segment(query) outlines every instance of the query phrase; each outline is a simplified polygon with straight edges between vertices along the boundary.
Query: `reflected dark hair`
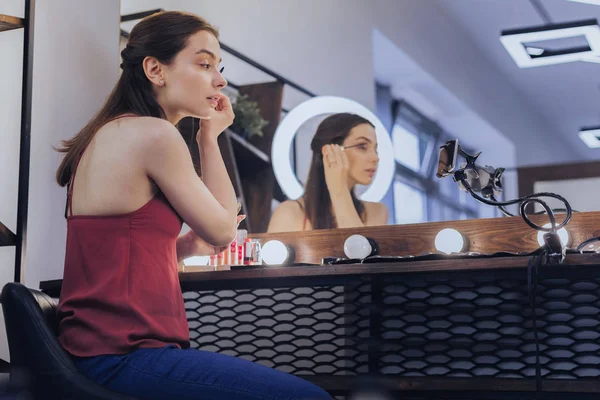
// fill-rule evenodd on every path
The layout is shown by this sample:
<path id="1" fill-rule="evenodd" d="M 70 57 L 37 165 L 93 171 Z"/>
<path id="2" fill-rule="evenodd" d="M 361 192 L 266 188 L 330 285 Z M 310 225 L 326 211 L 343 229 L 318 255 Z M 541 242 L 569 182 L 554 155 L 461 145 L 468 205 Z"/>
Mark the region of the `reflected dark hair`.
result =
<path id="1" fill-rule="evenodd" d="M 122 62 L 121 67 L 123 71 L 117 83 L 103 106 L 84 128 L 71 139 L 62 141 L 61 147 L 54 149 L 65 155 L 56 173 L 56 180 L 60 186 L 65 186 L 69 182 L 79 156 L 91 141 L 98 130 L 107 123 L 120 115 L 127 114 L 134 114 L 140 116 L 147 116 L 165 119 L 165 112 L 156 100 L 151 83 L 148 79 L 143 69 L 142 63 L 145 58 L 151 56 L 157 58 L 161 63 L 168 65 L 187 44 L 189 37 L 200 31 L 208 31 L 218 38 L 218 30 L 202 18 L 192 14 L 181 12 L 167 11 L 153 14 L 141 20 L 131 31 L 127 46 L 121 52 Z"/>
<path id="2" fill-rule="evenodd" d="M 313 229 L 330 229 L 338 227 L 333 214 L 332 214 L 330 194 L 325 181 L 322 147 L 328 144 L 335 144 L 342 145 L 344 140 L 353 128 L 359 125 L 366 124 L 373 126 L 371 122 L 366 119 L 355 114 L 347 113 L 340 113 L 329 116 L 320 123 L 311 143 L 312 157 L 311 164 L 306 184 L 304 196 L 304 210 L 306 218 L 310 221 Z M 352 201 L 363 223 L 365 219 L 364 205 L 351 190 Z"/>

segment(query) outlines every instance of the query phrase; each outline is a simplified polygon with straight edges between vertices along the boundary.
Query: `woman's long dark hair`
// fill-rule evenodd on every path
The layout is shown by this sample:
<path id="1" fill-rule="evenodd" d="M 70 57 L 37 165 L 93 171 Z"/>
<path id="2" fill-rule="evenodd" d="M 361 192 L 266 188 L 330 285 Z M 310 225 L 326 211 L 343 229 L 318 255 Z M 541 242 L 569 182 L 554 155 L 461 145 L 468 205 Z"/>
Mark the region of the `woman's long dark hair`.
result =
<path id="1" fill-rule="evenodd" d="M 330 194 L 325 181 L 322 147 L 328 144 L 335 144 L 342 145 L 344 140 L 353 128 L 362 124 L 368 124 L 373 126 L 368 120 L 355 114 L 347 113 L 340 113 L 329 116 L 321 122 L 311 142 L 312 158 L 303 198 L 305 215 L 310 222 L 313 229 L 329 229 L 338 227 L 333 214 L 332 214 Z M 351 190 L 352 199 L 357 212 L 364 222 L 365 218 L 364 205 Z"/>
<path id="2" fill-rule="evenodd" d="M 142 63 L 145 58 L 149 56 L 155 57 L 162 63 L 167 65 L 172 62 L 176 55 L 185 48 L 189 37 L 200 31 L 208 31 L 218 38 L 218 30 L 197 15 L 181 12 L 167 11 L 154 14 L 143 19 L 132 29 L 126 48 L 121 52 L 122 62 L 121 67 L 123 71 L 116 85 L 101 109 L 88 123 L 84 128 L 71 139 L 62 141 L 62 146 L 56 149 L 65 155 L 56 173 L 56 180 L 60 186 L 65 186 L 69 182 L 79 156 L 91 141 L 98 130 L 108 122 L 118 116 L 124 114 L 133 114 L 141 116 L 148 116 L 166 119 L 164 111 L 155 99 L 151 83 L 147 78 L 143 69 Z"/>

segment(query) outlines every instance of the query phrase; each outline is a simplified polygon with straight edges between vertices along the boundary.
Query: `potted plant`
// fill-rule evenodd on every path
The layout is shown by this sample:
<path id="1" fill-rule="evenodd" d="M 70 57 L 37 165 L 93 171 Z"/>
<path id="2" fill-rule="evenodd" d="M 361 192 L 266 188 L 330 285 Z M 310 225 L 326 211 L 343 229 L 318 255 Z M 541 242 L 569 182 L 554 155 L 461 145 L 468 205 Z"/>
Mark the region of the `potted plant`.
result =
<path id="1" fill-rule="evenodd" d="M 232 105 L 235 116 L 231 129 L 247 140 L 256 135 L 262 138 L 264 127 L 269 123 L 261 117 L 259 108 L 257 102 L 253 101 L 245 93 L 237 96 Z"/>

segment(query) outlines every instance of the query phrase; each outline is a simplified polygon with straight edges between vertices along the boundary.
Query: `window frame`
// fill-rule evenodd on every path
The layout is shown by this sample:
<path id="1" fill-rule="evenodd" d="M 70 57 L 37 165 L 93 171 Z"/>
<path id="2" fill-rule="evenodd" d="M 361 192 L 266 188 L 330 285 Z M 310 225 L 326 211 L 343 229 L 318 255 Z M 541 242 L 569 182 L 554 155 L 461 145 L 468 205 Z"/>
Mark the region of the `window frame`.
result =
<path id="1" fill-rule="evenodd" d="M 421 222 L 441 221 L 445 219 L 433 218 L 438 204 L 442 204 L 460 217 L 452 219 L 461 219 L 464 214 L 468 218 L 480 218 L 480 209 L 467 204 L 461 204 L 460 200 L 453 200 L 441 191 L 440 179 L 434 175 L 437 168 L 437 150 L 445 143 L 451 139 L 451 135 L 440 126 L 430 119 L 409 103 L 404 100 L 394 99 L 391 104 L 392 120 L 392 133 L 396 123 L 413 134 L 419 135 L 420 140 L 423 136 L 429 139 L 423 157 L 419 171 L 415 171 L 397 160 L 395 163 L 396 167 L 394 182 L 399 181 L 406 185 L 423 192 L 426 200 L 425 215 L 426 220 Z M 394 219 L 396 223 L 396 210 L 394 209 Z M 456 183 L 456 190 L 460 190 Z M 394 199 L 394 208 L 396 207 L 395 198 Z M 467 147 L 465 151 L 470 152 Z M 448 177 L 443 179 L 452 179 Z"/>

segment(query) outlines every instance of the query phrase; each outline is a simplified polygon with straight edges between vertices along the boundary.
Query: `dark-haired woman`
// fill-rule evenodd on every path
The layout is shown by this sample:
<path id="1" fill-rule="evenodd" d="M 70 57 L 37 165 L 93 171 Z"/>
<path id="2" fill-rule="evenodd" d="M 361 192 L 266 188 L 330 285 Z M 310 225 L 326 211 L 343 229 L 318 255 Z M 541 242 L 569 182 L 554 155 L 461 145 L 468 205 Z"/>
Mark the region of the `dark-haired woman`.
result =
<path id="1" fill-rule="evenodd" d="M 353 190 L 356 184 L 368 185 L 372 182 L 378 165 L 377 140 L 374 126 L 367 120 L 357 115 L 348 113 L 330 115 L 320 123 L 311 143 L 312 158 L 304 195 L 298 200 L 288 200 L 279 205 L 273 214 L 267 232 L 303 231 L 310 230 L 383 225 L 387 224 L 388 212 L 385 204 L 358 200 Z"/>
<path id="2" fill-rule="evenodd" d="M 65 154 L 57 173 L 58 184 L 68 187 L 67 241 L 63 285 L 58 309 L 60 342 L 84 375 L 109 389 L 142 399 L 326 399 L 330 397 L 318 387 L 288 374 L 237 358 L 190 348 L 188 325 L 178 277 L 178 261 L 192 256 L 218 253 L 234 239 L 238 222 L 236 197 L 218 148 L 217 138 L 234 119 L 230 100 L 220 92 L 227 85 L 220 68 L 221 57 L 217 30 L 201 18 L 187 13 L 161 12 L 144 19 L 132 29 L 127 47 L 122 52 L 122 74 L 104 106 L 81 131 L 58 149 Z M 197 176 L 187 145 L 174 125 L 187 115 L 202 119 L 196 141 L 201 155 L 203 178 Z M 190 232 L 179 236 L 183 221 L 192 228 Z"/>

